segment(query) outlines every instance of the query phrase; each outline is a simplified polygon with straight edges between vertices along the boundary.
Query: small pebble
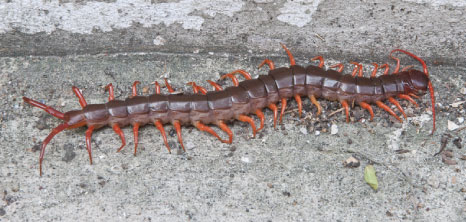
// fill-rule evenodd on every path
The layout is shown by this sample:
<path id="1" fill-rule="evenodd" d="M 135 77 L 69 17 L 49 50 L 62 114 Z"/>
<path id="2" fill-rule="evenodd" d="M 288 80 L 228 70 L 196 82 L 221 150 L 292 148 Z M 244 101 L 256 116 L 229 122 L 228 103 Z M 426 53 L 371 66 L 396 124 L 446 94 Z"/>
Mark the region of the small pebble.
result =
<path id="1" fill-rule="evenodd" d="M 316 136 L 320 135 L 320 131 L 316 130 L 315 133 Z"/>
<path id="2" fill-rule="evenodd" d="M 246 163 L 250 163 L 250 159 L 247 157 L 241 157 L 241 161 Z"/>
<path id="3" fill-rule="evenodd" d="M 356 158 L 352 156 L 350 157 L 343 162 L 343 164 L 345 167 L 352 168 L 359 167 L 360 165 L 360 161 Z"/>
<path id="4" fill-rule="evenodd" d="M 448 121 L 447 126 L 448 130 L 452 131 L 458 129 L 459 127 L 458 125 L 453 122 L 449 120 Z"/>
<path id="5" fill-rule="evenodd" d="M 334 135 L 338 133 L 338 126 L 336 124 L 332 124 L 331 129 L 331 134 Z"/>
<path id="6" fill-rule="evenodd" d="M 466 88 L 462 88 L 460 91 L 461 94 L 466 95 Z"/>
<path id="7" fill-rule="evenodd" d="M 458 108 L 459 106 L 460 105 L 466 102 L 464 101 L 459 101 L 461 102 L 457 102 L 450 104 L 453 108 Z"/>
<path id="8" fill-rule="evenodd" d="M 462 143 L 461 145 L 462 139 L 459 137 L 458 137 L 453 140 L 453 144 L 459 149 L 463 148 L 462 147 Z"/>
<path id="9" fill-rule="evenodd" d="M 304 127 L 302 128 L 300 128 L 300 132 L 305 135 L 309 134 L 308 133 L 307 129 Z"/>
<path id="10" fill-rule="evenodd" d="M 457 117 L 458 121 L 460 124 L 464 122 L 464 117 L 458 117 L 458 119 Z"/>

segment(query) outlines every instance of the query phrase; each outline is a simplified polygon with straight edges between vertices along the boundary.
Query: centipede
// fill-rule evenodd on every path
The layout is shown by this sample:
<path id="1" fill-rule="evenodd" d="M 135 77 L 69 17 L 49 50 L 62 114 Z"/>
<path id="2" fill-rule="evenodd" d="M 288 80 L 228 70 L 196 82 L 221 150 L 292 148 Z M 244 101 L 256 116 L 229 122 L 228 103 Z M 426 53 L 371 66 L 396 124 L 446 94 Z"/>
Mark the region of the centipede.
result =
<path id="1" fill-rule="evenodd" d="M 141 82 L 135 81 L 132 86 L 132 96 L 123 100 L 115 99 L 113 86 L 110 82 L 105 88 L 109 93 L 108 103 L 98 104 L 87 104 L 83 94 L 76 86 L 72 86 L 72 90 L 77 97 L 82 109 L 69 111 L 64 113 L 42 103 L 23 96 L 24 102 L 41 109 L 53 116 L 64 121 L 52 130 L 42 143 L 39 158 L 39 173 L 41 177 L 45 150 L 48 143 L 59 133 L 65 130 L 87 126 L 85 133 L 85 140 L 90 163 L 92 163 L 91 137 L 94 131 L 105 126 L 110 126 L 120 138 L 122 145 L 117 149 L 118 153 L 126 146 L 125 136 L 121 128 L 129 125 L 133 127 L 134 147 L 134 155 L 136 155 L 138 146 L 138 132 L 141 126 L 148 124 L 154 124 L 161 134 L 167 150 L 171 153 L 164 126 L 169 123 L 174 127 L 181 148 L 185 151 L 181 131 L 183 125 L 190 125 L 215 137 L 223 143 L 231 144 L 233 140 L 233 133 L 226 123 L 236 120 L 247 123 L 251 126 L 253 137 L 264 128 L 265 117 L 263 110 L 268 107 L 273 113 L 273 124 L 275 129 L 277 122 L 281 123 L 289 99 L 295 98 L 300 118 L 302 113 L 302 97 L 308 97 L 317 110 L 316 116 L 322 114 L 322 107 L 317 99 L 322 99 L 339 102 L 344 110 L 346 122 L 350 121 L 349 116 L 350 104 L 357 105 L 369 112 L 371 122 L 375 116 L 372 105 L 376 105 L 401 122 L 404 122 L 386 102 L 393 104 L 406 120 L 406 115 L 400 104 L 395 98 L 406 100 L 414 105 L 419 106 L 413 98 L 418 99 L 429 91 L 432 105 L 433 126 L 431 134 L 435 132 L 435 102 L 434 91 L 425 61 L 412 53 L 401 49 L 393 49 L 388 56 L 397 61 L 396 67 L 391 74 L 387 63 L 380 66 L 373 62 L 374 68 L 369 78 L 363 75 L 363 67 L 360 63 L 352 62 L 355 66 L 351 74 L 343 74 L 344 65 L 340 63 L 325 69 L 323 56 L 317 56 L 309 60 L 319 62 L 318 65 L 301 66 L 296 64 L 295 59 L 290 51 L 285 45 L 281 44 L 289 59 L 289 67 L 275 68 L 274 62 L 265 58 L 258 68 L 267 65 L 269 69 L 268 75 L 261 75 L 253 79 L 249 73 L 241 69 L 222 75 L 219 79 L 231 79 L 233 85 L 223 89 L 217 82 L 206 80 L 216 90 L 210 91 L 194 82 L 187 83 L 193 88 L 193 93 L 177 93 L 165 78 L 165 86 L 170 93 L 161 94 L 161 85 L 155 80 L 155 93 L 147 96 L 138 96 L 137 86 Z M 403 53 L 421 63 L 423 70 L 416 70 L 410 65 L 400 70 L 400 59 L 392 55 L 396 52 Z M 228 139 L 223 139 L 208 125 L 215 125 L 228 135 Z M 256 115 L 260 121 L 260 126 L 256 127 L 255 121 L 250 115 Z M 238 73 L 246 79 L 240 82 L 237 77 Z M 379 69 L 384 69 L 382 75 L 376 76 Z"/>

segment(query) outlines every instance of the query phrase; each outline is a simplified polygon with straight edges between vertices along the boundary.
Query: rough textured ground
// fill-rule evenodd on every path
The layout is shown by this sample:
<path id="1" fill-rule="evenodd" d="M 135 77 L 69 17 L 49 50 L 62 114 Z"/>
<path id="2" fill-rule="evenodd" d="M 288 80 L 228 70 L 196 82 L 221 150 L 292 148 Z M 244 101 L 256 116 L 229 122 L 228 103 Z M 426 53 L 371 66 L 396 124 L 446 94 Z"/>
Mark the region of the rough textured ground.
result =
<path id="1" fill-rule="evenodd" d="M 452 141 L 457 138 L 465 140 L 466 130 L 452 131 L 447 129 L 448 119 L 462 127 L 466 103 L 454 104 L 466 100 L 464 44 L 464 4 L 433 1 L 354 2 L 345 6 L 337 0 L 316 3 L 295 1 L 310 10 L 286 17 L 287 3 L 266 1 L 241 2 L 241 8 L 218 12 L 217 6 L 188 2 L 185 22 L 164 23 L 167 17 L 155 18 L 155 23 L 133 23 L 128 27 L 120 27 L 108 20 L 109 31 L 100 23 L 88 33 L 85 24 L 76 23 L 70 30 L 57 19 L 55 28 L 47 29 L 46 23 L 29 23 L 25 12 L 18 18 L 27 28 L 14 20 L 2 22 L 0 70 L 0 192 L 0 221 L 116 220 L 155 221 L 217 221 L 221 220 L 258 221 L 378 221 L 382 220 L 461 221 L 466 220 L 466 203 L 465 148 L 459 149 Z M 138 156 L 133 156 L 132 130 L 128 127 L 123 128 L 129 145 L 121 152 L 115 153 L 121 142 L 109 127 L 93 134 L 93 165 L 89 165 L 84 139 L 85 128 L 66 131 L 56 136 L 47 147 L 44 163 L 44 175 L 39 178 L 38 165 L 39 148 L 42 141 L 60 121 L 38 109 L 23 103 L 22 96 L 28 96 L 63 111 L 80 108 L 71 90 L 72 85 L 80 87 L 89 104 L 107 101 L 103 86 L 113 82 L 118 99 L 130 96 L 130 87 L 134 80 L 142 81 L 139 92 L 145 96 L 153 92 L 153 81 L 168 77 L 174 86 L 180 90 L 191 91 L 183 84 L 192 80 L 206 87 L 205 80 L 216 80 L 222 74 L 241 67 L 254 75 L 266 74 L 268 70 L 257 70 L 257 66 L 265 56 L 275 61 L 278 66 L 287 66 L 287 59 L 277 42 L 285 42 L 296 55 L 298 64 L 306 64 L 309 57 L 324 54 L 327 64 L 364 60 L 365 70 L 372 70 L 370 62 L 391 62 L 386 56 L 391 48 L 401 47 L 412 51 L 428 61 L 432 81 L 436 91 L 437 130 L 433 136 L 429 134 L 432 126 L 430 102 L 427 95 L 418 100 L 420 108 L 401 102 L 410 117 L 401 124 L 376 107 L 374 122 L 368 122 L 369 114 L 356 106 L 351 112 L 351 123 L 345 123 L 343 113 L 332 113 L 340 108 L 339 103 L 320 100 L 325 109 L 323 116 L 315 117 L 316 109 L 305 99 L 305 119 L 298 119 L 295 102 L 290 102 L 282 125 L 273 130 L 271 111 L 266 110 L 267 127 L 252 139 L 250 126 L 237 122 L 230 124 L 235 135 L 234 144 L 227 145 L 191 127 L 183 127 L 183 138 L 188 152 L 181 152 L 171 126 L 165 126 L 173 152 L 168 154 L 159 133 L 153 125 L 140 129 Z M 379 182 L 379 191 L 374 191 L 364 182 L 363 171 L 367 164 L 374 164 Z M 71 3 L 62 0 L 56 7 L 70 7 L 70 14 L 91 3 L 113 4 L 117 11 L 122 1 Z M 451 150 L 452 157 L 433 156 L 441 148 L 441 139 L 446 132 L 451 136 L 445 150 Z M 359 158 L 362 166 L 355 168 L 345 168 L 341 162 L 352 156 Z M 402 57 L 403 64 L 417 64 L 413 59 Z M 43 19 L 57 12 L 50 12 L 33 16 Z M 196 16 L 203 19 L 200 26 L 183 26 L 200 20 Z M 329 133 L 333 124 L 339 129 L 336 134 Z M 4 16 L 6 3 L 1 3 L 0 12 Z M 353 67 L 347 66 L 345 71 L 350 72 Z M 52 7 L 43 3 L 41 7 Z"/>

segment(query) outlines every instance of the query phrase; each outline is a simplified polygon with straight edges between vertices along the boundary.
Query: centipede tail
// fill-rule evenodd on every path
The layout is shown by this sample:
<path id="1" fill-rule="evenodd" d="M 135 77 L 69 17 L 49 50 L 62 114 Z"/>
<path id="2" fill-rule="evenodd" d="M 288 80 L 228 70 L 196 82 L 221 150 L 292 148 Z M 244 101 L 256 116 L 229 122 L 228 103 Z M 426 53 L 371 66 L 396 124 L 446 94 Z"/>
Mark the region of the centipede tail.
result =
<path id="1" fill-rule="evenodd" d="M 317 98 L 339 102 L 343 108 L 346 122 L 350 122 L 350 104 L 359 105 L 369 113 L 371 122 L 374 118 L 373 104 L 387 112 L 401 122 L 404 121 L 385 102 L 392 103 L 406 120 L 407 117 L 397 98 L 406 100 L 418 107 L 415 99 L 429 91 L 432 104 L 433 134 L 435 130 L 435 102 L 434 91 L 425 62 L 414 54 L 400 49 L 391 51 L 389 56 L 397 62 L 393 74 L 389 74 L 389 65 L 372 63 L 374 67 L 369 77 L 363 77 L 363 66 L 356 62 L 350 62 L 355 66 L 351 74 L 343 74 L 343 64 L 337 64 L 329 67 L 338 69 L 325 69 L 325 62 L 322 56 L 313 57 L 310 61 L 318 61 L 317 66 L 311 65 L 305 67 L 297 65 L 292 53 L 285 45 L 281 44 L 289 59 L 289 67 L 276 68 L 273 61 L 266 58 L 259 64 L 258 69 L 265 65 L 269 67 L 268 75 L 261 75 L 254 80 L 246 70 L 238 69 L 224 75 L 220 79 L 229 79 L 233 82 L 231 87 L 222 87 L 214 81 L 208 80 L 214 91 L 210 91 L 194 82 L 189 82 L 194 94 L 177 93 L 165 78 L 164 80 L 166 88 L 170 94 L 163 94 L 159 83 L 155 80 L 155 94 L 147 96 L 138 96 L 137 86 L 141 82 L 135 81 L 132 85 L 132 96 L 123 100 L 115 100 L 113 84 L 109 83 L 105 88 L 109 93 L 108 102 L 104 104 L 88 104 L 79 89 L 73 85 L 72 89 L 82 109 L 63 113 L 34 100 L 23 97 L 24 102 L 41 109 L 64 122 L 53 129 L 42 143 L 39 159 L 39 171 L 42 176 L 42 164 L 46 147 L 53 137 L 63 130 L 86 126 L 85 141 L 90 163 L 92 164 L 91 136 L 95 130 L 107 125 L 120 137 L 122 145 L 117 149 L 118 153 L 126 146 L 126 140 L 121 127 L 129 125 L 133 127 L 134 147 L 134 155 L 137 155 L 139 128 L 147 124 L 153 124 L 158 130 L 169 153 L 171 153 L 171 148 L 168 143 L 164 125 L 171 124 L 175 130 L 181 149 L 186 152 L 182 136 L 182 125 L 192 125 L 201 131 L 208 133 L 224 143 L 232 144 L 234 134 L 225 122 L 232 120 L 237 120 L 250 124 L 253 137 L 264 128 L 265 118 L 263 111 L 266 107 L 273 112 L 273 125 L 275 129 L 277 122 L 282 123 L 289 99 L 294 98 L 297 103 L 299 118 L 302 114 L 303 105 L 302 96 L 307 97 L 317 109 L 317 116 L 324 112 Z M 395 52 L 401 52 L 419 61 L 423 67 L 423 71 L 416 70 L 409 66 L 401 68 L 401 60 L 392 55 Z M 223 139 L 208 125 L 215 125 L 222 131 L 228 135 L 228 139 Z M 376 72 L 383 68 L 383 75 L 377 77 Z M 259 119 L 258 129 L 253 114 Z M 238 77 L 245 78 L 241 82 Z"/>

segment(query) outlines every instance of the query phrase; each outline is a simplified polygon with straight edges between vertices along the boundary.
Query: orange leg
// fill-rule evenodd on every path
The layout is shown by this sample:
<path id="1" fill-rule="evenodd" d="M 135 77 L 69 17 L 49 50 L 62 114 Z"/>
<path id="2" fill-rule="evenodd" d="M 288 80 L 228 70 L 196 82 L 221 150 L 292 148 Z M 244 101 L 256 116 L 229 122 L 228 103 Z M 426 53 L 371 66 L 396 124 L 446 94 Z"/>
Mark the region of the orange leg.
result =
<path id="1" fill-rule="evenodd" d="M 23 97 L 24 102 L 25 102 L 33 106 L 41 109 L 45 111 L 53 116 L 62 120 L 64 120 L 65 116 L 64 113 L 58 111 L 53 108 L 41 103 L 26 97 Z"/>
<path id="2" fill-rule="evenodd" d="M 398 62 L 397 63 L 397 64 L 395 69 L 392 74 L 397 73 L 399 72 L 400 66 L 400 59 L 396 57 L 392 56 L 392 53 L 390 53 L 390 57 Z"/>
<path id="3" fill-rule="evenodd" d="M 369 111 L 371 117 L 370 120 L 371 122 L 373 119 L 374 115 L 372 107 L 367 103 L 365 102 L 360 102 L 359 105 L 363 108 Z"/>
<path id="4" fill-rule="evenodd" d="M 91 143 L 91 139 L 92 133 L 95 128 L 94 126 L 89 126 L 85 133 L 86 141 L 86 145 L 89 156 L 90 163 L 92 166 L 92 156 Z"/>
<path id="5" fill-rule="evenodd" d="M 320 61 L 318 67 L 321 68 L 324 66 L 324 60 L 322 56 L 317 56 L 313 58 L 312 57 L 311 61 L 319 60 Z"/>
<path id="6" fill-rule="evenodd" d="M 413 97 L 417 99 L 418 99 L 421 98 L 413 93 L 408 93 L 408 95 Z"/>
<path id="7" fill-rule="evenodd" d="M 221 91 L 224 89 L 222 87 L 215 82 L 211 81 L 212 80 L 207 80 L 208 83 L 213 86 L 216 91 Z"/>
<path id="8" fill-rule="evenodd" d="M 199 121 L 198 121 L 193 124 L 197 129 L 198 129 L 202 131 L 208 132 L 209 133 L 217 138 L 222 142 L 224 143 L 228 143 L 228 141 L 226 140 L 222 140 L 215 131 L 211 128 L 203 124 Z"/>
<path id="9" fill-rule="evenodd" d="M 258 67 L 259 70 L 263 65 L 267 64 L 268 65 L 270 70 L 273 70 L 275 67 L 273 61 L 272 61 L 268 59 L 264 59 L 260 65 Z"/>
<path id="10" fill-rule="evenodd" d="M 346 100 L 342 100 L 341 103 L 345 110 L 346 118 L 346 122 L 349 122 L 349 106 Z"/>
<path id="11" fill-rule="evenodd" d="M 191 85 L 193 87 L 193 91 L 195 94 L 199 93 L 199 91 L 203 94 L 205 95 L 207 92 L 207 91 L 204 87 L 196 85 L 196 83 L 194 82 L 188 82 L 187 85 Z"/>
<path id="12" fill-rule="evenodd" d="M 40 176 L 42 176 L 42 164 L 45 151 L 45 149 L 47 145 L 55 135 L 68 128 L 69 126 L 68 124 L 64 123 L 62 124 L 61 124 L 52 130 L 52 131 L 46 138 L 43 142 L 41 147 L 39 160 L 39 164 Z M 23 99 L 25 98 L 24 96 Z M 86 136 L 87 138 L 87 135 Z"/>
<path id="13" fill-rule="evenodd" d="M 234 74 L 239 73 L 243 75 L 245 79 L 252 79 L 251 75 L 247 72 L 243 70 L 239 69 L 229 73 L 222 76 L 221 77 L 220 79 L 224 79 L 224 78 L 228 77 L 232 79 L 234 87 L 239 85 L 239 81 L 238 80 L 234 75 Z"/>
<path id="14" fill-rule="evenodd" d="M 109 83 L 105 88 L 106 92 L 108 89 L 109 93 L 109 99 L 107 100 L 111 101 L 115 99 L 114 94 L 114 88 L 112 84 L 113 83 Z"/>
<path id="15" fill-rule="evenodd" d="M 174 120 L 172 123 L 175 128 L 175 130 L 176 130 L 179 141 L 183 150 L 184 151 L 186 152 L 185 148 L 183 144 L 181 133 L 181 125 L 179 120 Z"/>
<path id="16" fill-rule="evenodd" d="M 300 95 L 296 94 L 295 96 L 294 94 L 294 97 L 296 101 L 298 106 L 299 116 L 300 118 L 302 114 L 302 101 Z"/>
<path id="17" fill-rule="evenodd" d="M 251 75 L 247 72 L 244 70 L 239 69 L 237 70 L 236 70 L 232 72 L 230 72 L 230 74 L 234 74 L 238 73 L 242 75 L 245 79 L 250 80 L 248 79 L 252 79 Z"/>
<path id="18" fill-rule="evenodd" d="M 80 104 L 82 108 L 86 107 L 87 105 L 87 103 L 80 90 L 78 90 L 80 89 L 74 86 L 72 86 L 72 89 L 75 94 L 78 98 Z"/>
<path id="19" fill-rule="evenodd" d="M 164 129 L 163 126 L 162 122 L 160 120 L 156 120 L 155 119 L 154 124 L 156 127 L 160 132 L 163 138 L 165 146 L 166 146 L 169 153 L 171 153 L 171 150 L 169 145 L 168 144 L 166 134 Z"/>
<path id="20" fill-rule="evenodd" d="M 222 130 L 228 134 L 229 138 L 228 142 L 226 143 L 230 144 L 232 143 L 233 135 L 233 134 L 230 128 L 221 120 L 220 120 L 216 122 L 217 126 Z"/>
<path id="21" fill-rule="evenodd" d="M 282 122 L 282 117 L 286 108 L 287 102 L 288 101 L 284 98 L 282 98 L 281 101 L 281 109 L 279 121 L 280 125 Z"/>
<path id="22" fill-rule="evenodd" d="M 248 122 L 251 126 L 253 131 L 253 139 L 256 135 L 257 130 L 254 122 L 254 121 L 251 117 L 244 115 L 240 115 L 237 119 L 240 121 L 244 122 Z"/>
<path id="23" fill-rule="evenodd" d="M 133 97 L 137 96 L 137 85 L 141 83 L 139 81 L 135 81 L 132 86 L 132 95 Z"/>
<path id="24" fill-rule="evenodd" d="M 194 82 L 189 82 L 186 84 L 192 86 L 193 90 L 193 91 L 196 95 L 198 93 L 198 89 L 196 83 Z"/>
<path id="25" fill-rule="evenodd" d="M 351 77 L 355 77 L 359 68 L 357 65 L 356 65 L 353 70 L 351 75 L 353 76 Z"/>
<path id="26" fill-rule="evenodd" d="M 394 104 L 399 110 L 403 115 L 406 120 L 407 117 L 404 111 L 398 101 L 393 98 L 394 97 L 389 97 L 388 99 L 390 103 Z"/>
<path id="27" fill-rule="evenodd" d="M 208 91 L 204 88 L 204 87 L 200 86 L 195 87 L 204 95 L 206 95 Z"/>
<path id="28" fill-rule="evenodd" d="M 220 77 L 222 78 L 219 79 L 225 79 L 223 78 L 229 77 L 232 81 L 234 86 L 238 86 L 239 84 L 239 82 L 237 78 L 233 75 L 229 73 L 227 74 L 226 74 Z"/>
<path id="29" fill-rule="evenodd" d="M 413 65 L 411 65 L 404 67 L 402 70 L 402 72 L 406 71 L 414 67 Z"/>
<path id="30" fill-rule="evenodd" d="M 399 94 L 398 96 L 399 98 L 407 100 L 412 103 L 417 107 L 419 107 L 419 106 L 409 95 L 403 94 Z"/>
<path id="31" fill-rule="evenodd" d="M 376 63 L 372 63 L 372 64 L 374 67 L 374 69 L 371 74 L 371 77 L 375 77 L 378 69 L 378 64 Z"/>
<path id="32" fill-rule="evenodd" d="M 314 95 L 309 95 L 311 96 L 308 96 L 311 101 L 317 108 L 317 114 L 315 115 L 319 116 L 321 113 L 322 108 L 320 104 L 316 99 Z"/>
<path id="33" fill-rule="evenodd" d="M 165 78 L 164 77 L 165 84 L 169 92 L 171 93 L 175 92 L 175 91 L 168 82 L 169 81 Z"/>
<path id="34" fill-rule="evenodd" d="M 295 64 L 295 60 L 292 54 L 287 48 L 284 44 L 280 43 L 283 48 L 286 52 L 289 58 L 290 62 L 290 66 L 296 65 Z"/>
<path id="35" fill-rule="evenodd" d="M 399 118 L 392 109 L 380 101 L 376 101 L 377 106 L 378 106 L 386 111 L 393 116 L 398 120 L 401 122 L 403 122 L 402 119 Z"/>
<path id="36" fill-rule="evenodd" d="M 156 80 L 155 82 L 155 88 L 156 94 L 160 94 L 161 92 L 161 88 L 158 82 Z"/>
<path id="37" fill-rule="evenodd" d="M 135 144 L 134 151 L 134 156 L 136 156 L 138 143 L 138 131 L 140 124 L 138 123 L 134 123 L 133 126 L 134 143 Z"/>
<path id="38" fill-rule="evenodd" d="M 121 147 L 116 151 L 119 152 L 120 152 L 126 144 L 125 138 L 124 134 L 118 124 L 114 123 L 112 127 L 114 131 L 118 136 L 119 134 L 120 140 L 121 138 L 122 143 Z"/>
<path id="39" fill-rule="evenodd" d="M 268 108 L 272 110 L 274 114 L 274 128 L 276 128 L 276 124 L 278 115 L 278 109 L 276 105 L 274 104 L 270 104 L 269 103 Z"/>
<path id="40" fill-rule="evenodd" d="M 259 117 L 260 121 L 260 128 L 257 129 L 257 131 L 259 131 L 263 129 L 264 127 L 265 117 L 263 113 L 260 109 L 257 109 L 255 112 L 255 114 Z"/>
<path id="41" fill-rule="evenodd" d="M 380 66 L 380 69 L 385 68 L 384 73 L 383 71 L 383 75 L 387 75 L 389 72 L 389 65 L 388 64 L 384 64 Z"/>
<path id="42" fill-rule="evenodd" d="M 356 67 L 353 70 L 352 74 L 353 78 L 356 74 L 359 69 L 359 73 L 358 76 L 361 77 L 363 76 L 363 66 L 359 63 L 355 62 L 351 62 L 352 65 L 353 63 Z"/>
<path id="43" fill-rule="evenodd" d="M 342 72 L 344 68 L 344 65 L 341 63 L 337 63 L 339 64 L 336 64 L 332 66 L 328 67 L 330 68 L 334 68 L 338 67 L 338 71 L 337 69 L 338 72 Z"/>

